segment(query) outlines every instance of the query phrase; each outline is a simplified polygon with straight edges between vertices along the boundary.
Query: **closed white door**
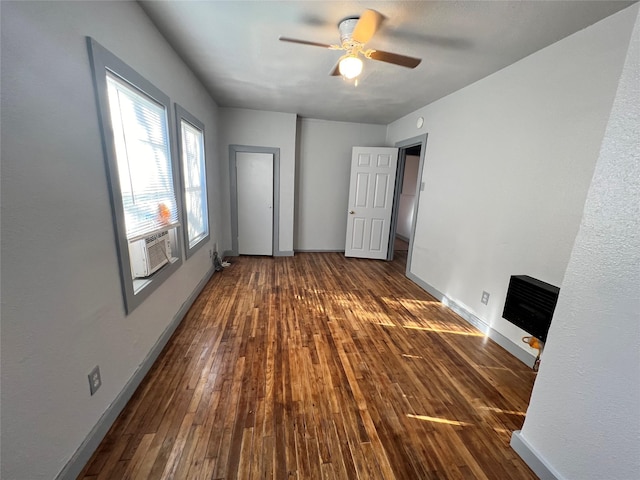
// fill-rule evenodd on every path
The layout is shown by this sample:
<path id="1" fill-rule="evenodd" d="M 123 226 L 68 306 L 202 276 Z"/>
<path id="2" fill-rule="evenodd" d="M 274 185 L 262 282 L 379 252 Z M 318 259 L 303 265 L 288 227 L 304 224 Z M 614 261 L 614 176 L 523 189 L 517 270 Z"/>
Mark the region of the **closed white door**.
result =
<path id="1" fill-rule="evenodd" d="M 345 256 L 376 259 L 386 259 L 388 248 L 398 154 L 398 148 L 372 147 L 353 147 L 352 157 L 345 252 Z"/>
<path id="2" fill-rule="evenodd" d="M 262 153 L 236 152 L 236 161 L 237 204 L 238 224 L 238 253 L 242 255 L 273 255 L 273 154 Z"/>

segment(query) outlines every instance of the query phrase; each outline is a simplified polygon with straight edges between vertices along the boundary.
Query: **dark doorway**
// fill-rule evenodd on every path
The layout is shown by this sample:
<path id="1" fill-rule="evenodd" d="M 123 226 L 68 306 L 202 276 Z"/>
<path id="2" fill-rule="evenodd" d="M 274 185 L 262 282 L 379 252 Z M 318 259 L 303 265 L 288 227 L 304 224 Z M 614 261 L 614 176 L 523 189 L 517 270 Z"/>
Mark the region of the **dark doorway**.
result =
<path id="1" fill-rule="evenodd" d="M 404 265 L 405 269 L 408 273 L 414 230 L 414 226 L 418 205 L 423 164 L 423 150 L 426 144 L 426 135 L 398 143 L 398 164 L 390 239 L 390 246 L 388 260 L 401 261 Z"/>

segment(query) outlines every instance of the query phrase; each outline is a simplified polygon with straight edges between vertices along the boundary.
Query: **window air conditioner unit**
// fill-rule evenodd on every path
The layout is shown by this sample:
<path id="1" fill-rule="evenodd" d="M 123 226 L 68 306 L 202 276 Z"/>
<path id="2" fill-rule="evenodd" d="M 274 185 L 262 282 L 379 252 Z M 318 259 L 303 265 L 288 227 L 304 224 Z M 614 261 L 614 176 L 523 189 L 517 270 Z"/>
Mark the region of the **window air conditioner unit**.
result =
<path id="1" fill-rule="evenodd" d="M 163 266 L 168 263 L 171 256 L 170 244 L 168 231 L 164 231 L 130 243 L 129 248 L 132 274 L 134 278 L 138 278 L 147 277 L 151 275 Z"/>

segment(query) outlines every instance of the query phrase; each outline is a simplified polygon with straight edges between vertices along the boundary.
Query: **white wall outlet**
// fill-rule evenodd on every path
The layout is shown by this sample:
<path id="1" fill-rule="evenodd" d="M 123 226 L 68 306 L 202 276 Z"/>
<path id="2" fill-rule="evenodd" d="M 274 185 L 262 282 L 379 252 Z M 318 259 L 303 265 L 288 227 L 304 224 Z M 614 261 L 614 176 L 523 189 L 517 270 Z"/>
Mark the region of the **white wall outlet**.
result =
<path id="1" fill-rule="evenodd" d="M 487 305 L 489 300 L 490 295 L 488 292 L 484 291 L 483 290 L 481 301 L 483 304 Z"/>
<path id="2" fill-rule="evenodd" d="M 88 376 L 90 388 L 90 394 L 93 396 L 96 392 L 102 385 L 100 371 L 99 366 L 95 366 Z"/>

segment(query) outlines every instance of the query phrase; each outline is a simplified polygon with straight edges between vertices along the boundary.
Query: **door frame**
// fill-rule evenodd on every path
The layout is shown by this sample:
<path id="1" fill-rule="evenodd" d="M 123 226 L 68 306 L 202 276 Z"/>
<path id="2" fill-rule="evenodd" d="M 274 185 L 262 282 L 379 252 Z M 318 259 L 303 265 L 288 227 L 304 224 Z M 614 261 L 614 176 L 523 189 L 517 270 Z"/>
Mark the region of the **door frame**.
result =
<path id="1" fill-rule="evenodd" d="M 415 232 L 418 210 L 423 183 L 422 180 L 428 133 L 425 133 L 411 138 L 396 142 L 395 147 L 399 148 L 398 155 L 398 166 L 396 174 L 396 178 L 391 223 L 389 243 L 390 247 L 388 250 L 387 260 L 392 261 L 394 253 L 394 241 L 397 229 L 399 207 L 401 191 L 399 187 L 403 181 L 407 149 L 420 145 L 420 153 L 418 171 L 416 182 L 416 194 L 410 235 L 405 274 L 408 276 L 410 271 L 413 247 Z"/>
<path id="2" fill-rule="evenodd" d="M 280 148 L 240 145 L 229 145 L 229 162 L 230 184 L 230 205 L 232 245 L 231 256 L 239 256 L 238 239 L 238 217 L 237 194 L 237 174 L 236 167 L 237 163 L 236 156 L 237 153 L 264 153 L 273 155 L 273 209 L 272 244 L 272 256 L 281 256 L 282 254 L 279 249 L 279 222 L 280 200 Z"/>

